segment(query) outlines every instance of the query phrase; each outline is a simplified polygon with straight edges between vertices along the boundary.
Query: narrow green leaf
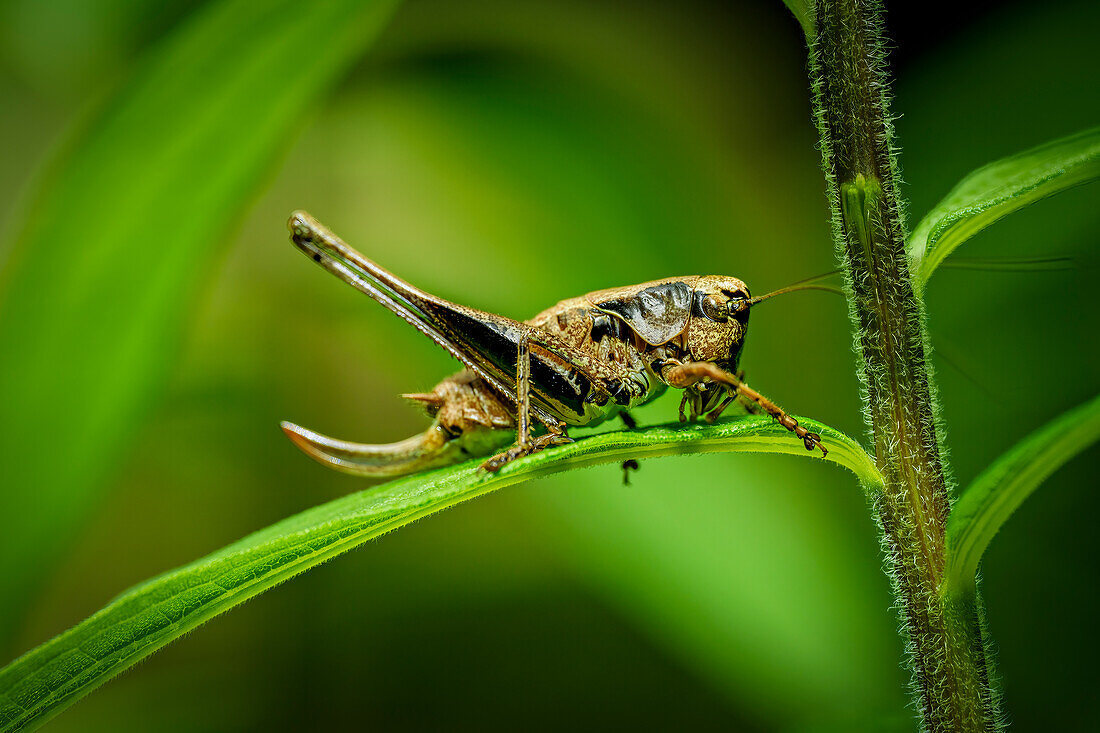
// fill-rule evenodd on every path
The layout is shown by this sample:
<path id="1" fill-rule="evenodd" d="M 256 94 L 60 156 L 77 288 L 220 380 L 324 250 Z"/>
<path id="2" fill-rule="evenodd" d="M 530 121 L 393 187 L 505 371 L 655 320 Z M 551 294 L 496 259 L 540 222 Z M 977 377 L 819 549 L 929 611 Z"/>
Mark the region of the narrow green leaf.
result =
<path id="1" fill-rule="evenodd" d="M 4 488 L 0 498 L 0 646 L 14 624 L 38 574 L 58 554 L 167 376 L 195 295 L 213 255 L 225 245 L 226 230 L 237 219 L 310 107 L 350 64 L 387 19 L 395 0 L 326 0 L 322 2 L 227 0 L 208 4 L 163 43 L 93 121 L 74 138 L 50 172 L 0 276 L 0 459 Z"/>
<path id="2" fill-rule="evenodd" d="M 972 482 L 952 508 L 947 527 L 947 537 L 949 556 L 945 587 L 947 591 L 973 589 L 979 561 L 993 537 L 1008 518 L 1043 481 L 1061 466 L 1100 438 L 1100 395 L 1065 413 L 1025 438 L 1000 457 Z"/>
<path id="3" fill-rule="evenodd" d="M 1041 199 L 1094 180 L 1100 175 L 1100 126 L 1076 134 L 992 163 L 973 172 L 965 178 L 921 220 L 910 237 L 908 249 L 918 283 L 925 284 L 942 261 L 967 239 L 1004 216 Z"/>
<path id="4" fill-rule="evenodd" d="M 0 729 L 4 732 L 36 727 L 104 682 L 200 624 L 287 579 L 382 534 L 450 506 L 512 484 L 561 471 L 628 459 L 705 452 L 749 451 L 819 456 L 766 417 L 753 417 L 710 426 L 693 424 L 655 427 L 638 431 L 601 434 L 517 461 L 493 475 L 478 470 L 475 462 L 397 481 L 329 502 L 270 526 L 196 562 L 135 587 L 80 624 L 21 657 L 0 671 Z M 882 483 L 868 454 L 850 437 L 810 420 L 799 421 L 821 435 L 830 452 L 825 460 L 850 468 L 869 491 Z"/>
<path id="5" fill-rule="evenodd" d="M 792 13 L 801 25 L 808 40 L 813 38 L 815 32 L 814 27 L 812 4 L 809 0 L 783 0 L 784 3 Z"/>

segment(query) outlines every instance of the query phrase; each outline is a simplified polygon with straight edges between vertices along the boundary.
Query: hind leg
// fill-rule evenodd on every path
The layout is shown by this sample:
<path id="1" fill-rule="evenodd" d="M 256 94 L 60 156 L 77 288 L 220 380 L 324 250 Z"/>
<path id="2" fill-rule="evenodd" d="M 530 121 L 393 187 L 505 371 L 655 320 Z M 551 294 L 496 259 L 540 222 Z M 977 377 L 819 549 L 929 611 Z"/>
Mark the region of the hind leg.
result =
<path id="1" fill-rule="evenodd" d="M 530 344 L 525 336 L 520 341 L 518 347 L 516 389 L 517 423 L 517 440 L 515 445 L 507 450 L 494 456 L 483 463 L 481 467 L 490 472 L 495 472 L 508 463 L 518 458 L 552 446 L 573 442 L 566 434 L 564 424 L 546 425 L 548 432 L 534 439 L 531 434 L 530 403 Z"/>

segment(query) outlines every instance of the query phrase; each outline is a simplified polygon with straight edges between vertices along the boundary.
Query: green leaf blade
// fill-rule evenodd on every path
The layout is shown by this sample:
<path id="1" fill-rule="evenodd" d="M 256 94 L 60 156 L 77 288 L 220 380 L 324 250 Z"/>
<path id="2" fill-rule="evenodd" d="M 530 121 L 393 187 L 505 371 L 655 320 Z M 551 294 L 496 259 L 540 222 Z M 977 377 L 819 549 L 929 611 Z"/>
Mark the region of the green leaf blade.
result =
<path id="1" fill-rule="evenodd" d="M 814 12 L 812 3 L 805 0 L 782 0 L 801 25 L 808 41 L 814 37 L 815 33 Z"/>
<path id="2" fill-rule="evenodd" d="M 0 547 L 0 643 L 6 640 L 35 581 L 33 569 L 56 558 L 170 372 L 194 297 L 228 230 L 243 211 L 307 112 L 377 33 L 395 1 L 333 0 L 304 6 L 284 0 L 264 4 L 227 0 L 209 4 L 157 49 L 109 105 L 69 142 L 28 212 L 26 225 L 0 272 L 0 456 L 6 490 L 0 493 L 0 518 L 5 519 Z"/>
<path id="3" fill-rule="evenodd" d="M 947 533 L 949 559 L 944 587 L 949 592 L 973 590 L 979 562 L 993 537 L 1008 518 L 1043 481 L 1065 463 L 1100 438 L 1100 395 L 1065 413 L 1026 437 L 1001 456 L 970 484 L 954 505 L 948 520 Z"/>
<path id="4" fill-rule="evenodd" d="M 923 286 L 946 257 L 972 236 L 1001 218 L 1044 198 L 1100 178 L 1100 126 L 1046 144 L 984 166 L 966 177 L 920 221 L 910 237 L 908 248 L 916 279 Z"/>
<path id="5" fill-rule="evenodd" d="M 410 477 L 323 504 L 265 528 L 194 563 L 152 579 L 124 593 L 84 622 L 19 658 L 0 671 L 0 732 L 35 728 L 112 677 L 202 623 L 289 578 L 394 529 L 461 502 L 519 482 L 562 471 L 629 459 L 708 452 L 765 452 L 818 457 L 768 418 L 754 417 L 712 425 L 677 425 L 598 435 L 513 462 L 494 475 L 478 470 L 476 461 L 423 475 Z M 826 460 L 852 470 L 869 491 L 882 484 L 871 458 L 856 441 L 824 425 L 803 418 L 800 423 L 820 434 L 830 451 Z"/>

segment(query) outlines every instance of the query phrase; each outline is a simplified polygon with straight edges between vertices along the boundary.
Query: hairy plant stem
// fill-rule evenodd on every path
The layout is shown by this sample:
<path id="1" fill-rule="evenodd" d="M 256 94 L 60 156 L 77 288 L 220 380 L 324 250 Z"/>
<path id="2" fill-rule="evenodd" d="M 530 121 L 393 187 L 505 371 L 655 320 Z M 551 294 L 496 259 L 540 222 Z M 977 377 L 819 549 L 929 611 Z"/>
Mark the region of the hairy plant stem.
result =
<path id="1" fill-rule="evenodd" d="M 928 365 L 922 309 L 911 280 L 905 249 L 905 230 L 888 109 L 880 4 L 874 0 L 816 0 L 815 11 L 816 32 L 810 40 L 810 67 L 836 241 L 847 276 L 849 301 L 862 361 L 861 374 L 876 463 L 886 486 L 875 504 L 888 566 L 903 621 L 917 702 L 926 728 L 932 731 L 995 730 L 999 722 L 991 686 L 977 594 L 968 599 L 946 598 L 940 593 L 946 558 L 945 529 L 950 503 L 934 408 L 934 387 Z"/>

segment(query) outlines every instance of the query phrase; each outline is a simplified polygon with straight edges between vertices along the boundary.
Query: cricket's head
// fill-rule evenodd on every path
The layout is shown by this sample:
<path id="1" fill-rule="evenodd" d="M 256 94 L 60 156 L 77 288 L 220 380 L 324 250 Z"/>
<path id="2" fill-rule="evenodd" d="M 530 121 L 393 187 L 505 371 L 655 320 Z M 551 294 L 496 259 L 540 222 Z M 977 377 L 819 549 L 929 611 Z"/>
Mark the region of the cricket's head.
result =
<path id="1" fill-rule="evenodd" d="M 686 342 L 691 357 L 696 361 L 714 362 L 731 371 L 735 371 L 744 342 L 750 310 L 756 305 L 773 297 L 802 290 L 821 290 L 843 295 L 842 290 L 816 282 L 836 272 L 811 278 L 760 296 L 752 297 L 745 283 L 738 279 L 725 276 L 704 276 L 698 278 L 694 287 L 691 318 L 686 335 Z"/>
<path id="2" fill-rule="evenodd" d="M 693 360 L 714 362 L 732 370 L 736 370 L 747 329 L 751 294 L 746 284 L 739 279 L 726 276 L 704 276 L 698 278 L 693 288 L 691 316 L 685 335 L 687 350 Z"/>

